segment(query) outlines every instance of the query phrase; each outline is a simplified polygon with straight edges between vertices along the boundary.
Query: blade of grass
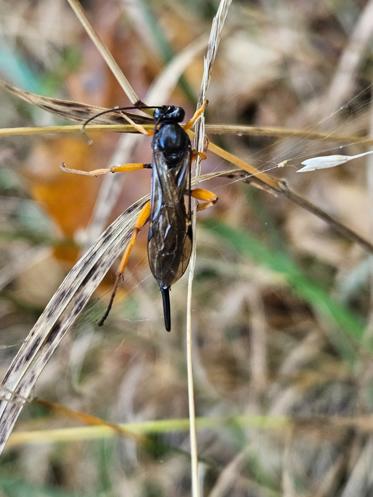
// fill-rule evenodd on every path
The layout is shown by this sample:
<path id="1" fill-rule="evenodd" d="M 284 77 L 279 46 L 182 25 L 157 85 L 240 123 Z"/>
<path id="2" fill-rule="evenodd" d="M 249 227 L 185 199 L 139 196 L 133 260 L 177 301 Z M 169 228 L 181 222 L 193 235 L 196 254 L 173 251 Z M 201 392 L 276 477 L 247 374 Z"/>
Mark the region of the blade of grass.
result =
<path id="1" fill-rule="evenodd" d="M 219 135 L 238 135 L 242 134 L 252 136 L 261 136 L 279 138 L 285 138 L 298 137 L 308 141 L 318 140 L 343 143 L 348 144 L 352 143 L 356 144 L 369 146 L 373 144 L 373 138 L 355 135 L 330 135 L 330 133 L 310 133 L 296 129 L 234 125 L 218 124 L 206 124 L 206 132 Z M 27 127 L 5 128 L 0 129 L 0 137 L 40 135 L 54 133 L 59 133 L 63 134 L 81 132 L 81 125 L 58 125 L 54 126 L 37 126 Z M 139 133 L 131 124 L 89 124 L 86 128 L 90 131 L 104 132 L 108 131 L 117 132 L 130 133 L 128 132 Z M 143 124 L 145 129 L 152 129 L 154 124 Z M 82 117 L 82 120 L 86 119 Z"/>
<path id="2" fill-rule="evenodd" d="M 206 130 L 211 134 L 215 135 L 230 134 L 271 137 L 286 138 L 301 138 L 307 140 L 318 140 L 342 143 L 348 144 L 353 142 L 354 143 L 369 145 L 373 144 L 373 138 L 368 136 L 350 135 L 341 135 L 322 132 L 310 131 L 292 128 L 274 127 L 262 127 L 245 125 L 229 124 L 206 124 Z"/>
<path id="3" fill-rule="evenodd" d="M 194 385 L 193 376 L 193 358 L 192 354 L 193 350 L 192 323 L 192 291 L 196 260 L 196 216 L 197 210 L 196 203 L 194 203 L 191 214 L 192 220 L 193 244 L 189 267 L 186 320 L 186 346 L 187 366 L 188 388 L 188 400 L 190 427 L 191 459 L 192 493 L 192 497 L 199 497 L 198 458 L 197 436 L 196 432 L 195 419 Z M 204 67 L 199 96 L 197 104 L 197 109 L 201 107 L 206 102 L 207 92 L 210 81 L 211 74 L 219 44 L 222 36 L 222 32 L 232 0 L 220 0 L 219 6 L 212 22 L 206 54 L 204 60 Z M 195 150 L 200 153 L 204 153 L 205 137 L 205 117 L 203 113 L 195 127 L 194 146 Z M 201 171 L 200 162 L 201 160 L 199 155 L 197 155 L 195 166 L 195 178 L 199 178 Z"/>
<path id="4" fill-rule="evenodd" d="M 117 429 L 113 430 L 108 426 L 82 426 L 44 430 L 24 431 L 14 432 L 9 439 L 8 448 L 16 447 L 26 444 L 66 443 L 113 438 L 118 436 L 118 431 L 132 432 L 133 436 L 145 436 L 151 434 L 164 434 L 188 431 L 189 427 L 189 419 L 185 418 L 167 419 L 117 424 Z M 373 433 L 373 416 L 368 414 L 364 416 L 304 416 L 298 417 L 273 415 L 269 416 L 261 415 L 235 415 L 223 417 L 196 417 L 196 425 L 199 430 L 206 430 L 220 429 L 224 427 L 238 427 L 262 430 L 275 430 L 281 433 L 288 428 L 295 428 L 299 424 L 304 431 L 308 425 L 313 432 L 316 426 L 329 426 L 335 430 L 354 428 L 364 433 Z"/>
<path id="5" fill-rule="evenodd" d="M 109 110 L 109 109 L 97 106 L 59 98 L 49 97 L 24 90 L 8 83 L 0 78 L 0 87 L 4 89 L 13 95 L 27 102 L 32 105 L 37 106 L 47 111 L 71 120 L 82 122 L 94 116 L 98 113 Z M 113 124 L 122 124 L 126 122 L 120 114 L 114 112 L 110 114 L 97 116 L 96 124 L 102 123 Z M 128 115 L 132 115 L 136 122 L 141 123 L 153 124 L 153 120 L 149 116 L 137 115 L 128 113 Z"/>
<path id="6" fill-rule="evenodd" d="M 0 401 L 0 453 L 3 449 L 23 406 L 22 402 L 13 402 L 18 398 L 24 399 L 29 396 L 37 379 L 59 343 L 75 321 L 104 276 L 129 239 L 136 215 L 145 201 L 141 199 L 122 214 L 102 235 L 99 239 L 76 264 L 65 278 L 46 307 L 14 358 L 2 382 L 2 388 L 4 396 Z"/>
<path id="7" fill-rule="evenodd" d="M 117 430 L 114 430 L 108 426 L 91 426 L 62 428 L 58 429 L 16 432 L 11 435 L 8 445 L 9 448 L 25 444 L 37 444 L 57 442 L 67 443 L 72 441 L 93 440 L 101 438 L 112 438 L 118 436 L 118 430 L 128 433 L 131 432 L 134 436 L 185 431 L 189 430 L 189 419 L 186 418 L 182 419 L 169 419 L 150 421 L 119 424 Z M 213 417 L 202 417 L 196 418 L 196 426 L 200 429 L 212 429 L 224 426 L 246 426 L 264 429 L 282 429 L 291 423 L 291 419 L 285 416 L 267 416 L 253 415 L 251 416 Z"/>
<path id="8" fill-rule="evenodd" d="M 353 359 L 353 352 L 351 349 L 351 338 L 356 346 L 362 342 L 364 326 L 361 319 L 335 300 L 317 283 L 313 281 L 306 275 L 301 270 L 284 252 L 277 251 L 275 252 L 271 251 L 258 240 L 248 233 L 237 230 L 215 220 L 208 220 L 203 223 L 205 227 L 216 235 L 222 240 L 235 249 L 241 254 L 268 268 L 277 273 L 283 275 L 288 284 L 292 287 L 296 294 L 307 302 L 322 315 L 329 319 L 332 324 L 337 327 L 345 333 L 345 339 L 343 344 L 339 339 L 338 344 L 343 348 L 342 353 L 347 354 L 349 359 Z"/>
<path id="9" fill-rule="evenodd" d="M 31 136 L 55 134 L 82 134 L 82 124 L 76 125 L 66 125 L 46 126 L 36 127 L 38 126 L 29 127 L 7 128 L 0 129 L 0 137 L 3 138 L 17 136 Z M 108 131 L 128 133 L 138 133 L 130 124 L 124 125 L 119 124 L 115 125 L 101 125 L 88 125 L 89 132 L 97 132 Z M 145 129 L 152 129 L 154 125 L 144 125 Z"/>
<path id="10" fill-rule="evenodd" d="M 80 4 L 79 0 L 67 0 L 69 4 L 90 38 L 111 70 L 124 92 L 132 103 L 134 104 L 140 101 L 140 99 L 136 92 L 124 74 L 110 52 L 100 38 L 93 28 Z"/>

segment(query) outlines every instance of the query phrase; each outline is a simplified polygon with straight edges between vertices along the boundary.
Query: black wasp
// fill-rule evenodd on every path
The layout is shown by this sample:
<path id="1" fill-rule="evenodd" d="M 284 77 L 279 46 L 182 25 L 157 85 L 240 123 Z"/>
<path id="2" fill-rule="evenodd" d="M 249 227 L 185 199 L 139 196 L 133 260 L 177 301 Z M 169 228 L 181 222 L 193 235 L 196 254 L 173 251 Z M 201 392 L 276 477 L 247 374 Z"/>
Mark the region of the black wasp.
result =
<path id="1" fill-rule="evenodd" d="M 205 105 L 201 106 L 186 124 L 181 125 L 185 115 L 184 109 L 175 105 L 151 107 L 142 105 L 135 107 L 115 108 L 95 115 L 86 122 L 84 127 L 92 120 L 106 112 L 121 112 L 135 108 L 153 108 L 154 130 L 148 131 L 124 114 L 122 115 L 141 133 L 152 136 L 152 163 L 127 163 L 109 168 L 93 170 L 88 172 L 69 168 L 63 165 L 64 170 L 71 173 L 95 176 L 111 173 L 128 172 L 146 168 L 152 170 L 152 174 L 150 200 L 143 206 L 136 220 L 131 238 L 123 254 L 119 267 L 116 280 L 107 310 L 98 324 L 103 324 L 110 311 L 117 288 L 127 265 L 130 254 L 140 230 L 149 220 L 148 241 L 148 258 L 151 271 L 159 286 L 162 295 L 165 327 L 167 331 L 171 331 L 170 288 L 184 273 L 191 257 L 193 235 L 191 221 L 191 197 L 202 201 L 198 206 L 199 211 L 217 202 L 217 195 L 207 190 L 199 188 L 191 189 L 191 165 L 195 154 L 192 149 L 191 142 L 186 130 L 190 129 L 204 112 Z"/>

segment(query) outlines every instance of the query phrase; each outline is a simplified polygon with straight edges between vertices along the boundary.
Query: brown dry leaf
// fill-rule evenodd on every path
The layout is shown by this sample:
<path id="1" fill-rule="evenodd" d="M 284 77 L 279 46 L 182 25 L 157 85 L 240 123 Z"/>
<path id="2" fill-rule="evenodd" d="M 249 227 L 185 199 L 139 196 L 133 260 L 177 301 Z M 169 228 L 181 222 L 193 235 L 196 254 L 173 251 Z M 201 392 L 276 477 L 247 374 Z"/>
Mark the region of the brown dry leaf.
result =
<path id="1" fill-rule="evenodd" d="M 76 164 L 81 168 L 91 169 L 93 164 L 97 162 L 94 157 L 94 148 L 89 146 L 82 140 L 71 138 L 59 138 L 40 143 L 35 146 L 29 158 L 24 173 L 29 180 L 31 194 L 41 204 L 48 215 L 56 224 L 65 238 L 74 241 L 79 230 L 85 227 L 89 221 L 95 201 L 100 180 L 95 178 L 87 181 L 76 175 L 63 173 L 58 166 L 65 161 L 69 164 Z M 77 246 L 72 243 L 55 246 L 55 255 L 59 258 L 73 263 L 78 256 L 79 250 Z"/>

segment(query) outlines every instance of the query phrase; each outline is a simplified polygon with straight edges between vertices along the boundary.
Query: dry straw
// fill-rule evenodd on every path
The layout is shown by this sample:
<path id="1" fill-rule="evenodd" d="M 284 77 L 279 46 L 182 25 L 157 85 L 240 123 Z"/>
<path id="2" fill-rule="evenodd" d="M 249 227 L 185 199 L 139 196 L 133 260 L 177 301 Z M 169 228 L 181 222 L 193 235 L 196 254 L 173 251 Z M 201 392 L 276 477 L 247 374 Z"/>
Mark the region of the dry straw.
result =
<path id="1" fill-rule="evenodd" d="M 192 209 L 193 245 L 189 268 L 186 321 L 186 345 L 188 388 L 188 397 L 190 428 L 191 460 L 192 488 L 192 497 L 199 497 L 198 462 L 198 454 L 197 439 L 195 419 L 194 383 L 193 378 L 193 354 L 192 311 L 192 289 L 195 270 L 196 258 L 196 204 Z M 207 96 L 207 92 L 210 80 L 212 68 L 215 61 L 219 43 L 221 39 L 223 29 L 231 2 L 231 0 L 221 0 L 219 6 L 218 10 L 213 20 L 206 55 L 204 59 L 204 68 L 198 102 L 198 106 L 202 105 L 206 102 Z M 205 117 L 202 115 L 196 126 L 194 142 L 195 148 L 198 152 L 204 153 L 205 135 Z M 195 178 L 199 176 L 201 171 L 200 162 L 200 157 L 197 156 L 195 168 Z"/>

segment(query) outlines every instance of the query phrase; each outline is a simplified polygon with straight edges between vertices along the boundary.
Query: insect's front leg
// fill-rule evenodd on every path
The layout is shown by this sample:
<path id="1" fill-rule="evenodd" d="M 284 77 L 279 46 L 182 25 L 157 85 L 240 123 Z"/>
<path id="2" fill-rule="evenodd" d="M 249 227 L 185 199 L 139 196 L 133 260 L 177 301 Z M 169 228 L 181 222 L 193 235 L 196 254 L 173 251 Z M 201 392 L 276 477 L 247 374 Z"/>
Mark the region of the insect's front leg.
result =
<path id="1" fill-rule="evenodd" d="M 205 209 L 208 208 L 216 203 L 218 199 L 218 197 L 215 193 L 205 189 L 199 188 L 195 189 L 191 191 L 191 196 L 196 199 L 202 201 L 202 203 L 198 203 L 197 207 L 197 211 L 200 211 Z"/>
<path id="2" fill-rule="evenodd" d="M 139 213 L 138 217 L 137 217 L 131 237 L 122 256 L 122 258 L 118 270 L 115 283 L 112 291 L 108 306 L 104 314 L 98 323 L 99 327 L 103 325 L 112 307 L 115 296 L 121 279 L 126 268 L 128 264 L 129 257 L 137 238 L 139 231 L 142 229 L 149 219 L 151 210 L 151 205 L 150 201 L 147 201 Z"/>
<path id="3" fill-rule="evenodd" d="M 183 125 L 184 130 L 187 130 L 192 128 L 205 111 L 205 110 L 207 106 L 208 102 L 206 99 L 201 106 L 197 109 L 192 117 L 188 122 Z"/>
<path id="4" fill-rule="evenodd" d="M 62 171 L 67 173 L 88 176 L 92 176 L 96 177 L 110 173 L 119 173 L 137 171 L 143 169 L 151 169 L 151 163 L 127 163 L 120 165 L 107 168 L 97 169 L 90 171 L 68 168 L 64 162 L 61 166 Z"/>

